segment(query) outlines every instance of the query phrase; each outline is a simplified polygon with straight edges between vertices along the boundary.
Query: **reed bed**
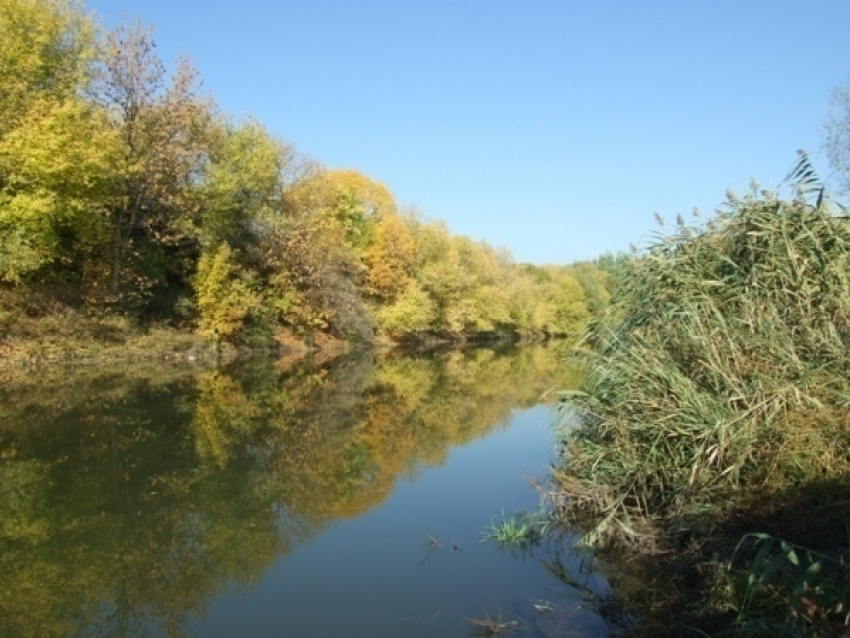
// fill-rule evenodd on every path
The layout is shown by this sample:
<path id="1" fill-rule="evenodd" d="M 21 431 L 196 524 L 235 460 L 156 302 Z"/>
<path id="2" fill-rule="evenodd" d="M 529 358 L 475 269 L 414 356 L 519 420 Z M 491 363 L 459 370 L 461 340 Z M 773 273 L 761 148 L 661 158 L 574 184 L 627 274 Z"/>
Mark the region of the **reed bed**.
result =
<path id="1" fill-rule="evenodd" d="M 822 190 L 813 204 L 801 195 L 783 200 L 775 194 L 754 192 L 741 200 L 730 195 L 727 206 L 705 225 L 687 226 L 680 219 L 672 235 L 658 235 L 646 255 L 637 259 L 605 316 L 592 326 L 585 339 L 588 376 L 582 392 L 568 398 L 564 408 L 581 413 L 581 421 L 564 432 L 563 464 L 556 470 L 556 504 L 561 518 L 584 521 L 586 544 L 638 543 L 645 547 L 681 543 L 683 538 L 714 539 L 720 527 L 739 534 L 732 545 L 745 533 L 764 531 L 739 525 L 724 526 L 725 514 L 734 508 L 741 520 L 766 499 L 791 498 L 806 487 L 826 480 L 841 497 L 850 482 L 850 221 L 841 207 L 823 199 Z M 841 530 L 847 522 L 848 504 L 827 507 Z M 797 538 L 807 535 L 800 530 L 778 529 Z M 739 564 L 747 570 L 746 552 L 738 551 Z M 734 595 L 726 611 L 735 615 Z M 850 544 L 850 527 L 843 544 Z"/>

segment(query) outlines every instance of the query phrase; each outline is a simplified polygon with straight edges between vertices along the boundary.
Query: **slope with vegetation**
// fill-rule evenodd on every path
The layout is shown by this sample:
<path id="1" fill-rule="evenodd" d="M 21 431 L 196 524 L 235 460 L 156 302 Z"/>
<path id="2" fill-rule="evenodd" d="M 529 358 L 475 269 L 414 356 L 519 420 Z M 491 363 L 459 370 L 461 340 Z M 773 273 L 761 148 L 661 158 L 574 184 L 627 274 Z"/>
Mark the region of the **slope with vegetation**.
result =
<path id="1" fill-rule="evenodd" d="M 844 209 L 826 198 L 804 153 L 792 174 L 796 194 L 788 199 L 755 190 L 742 200 L 730 195 L 726 209 L 705 225 L 687 228 L 681 221 L 675 233 L 662 237 L 627 271 L 606 315 L 589 331 L 588 377 L 583 393 L 569 401 L 584 417 L 565 437 L 564 463 L 556 475 L 561 516 L 581 523 L 587 543 L 598 546 L 636 545 L 644 550 L 627 563 L 638 583 L 626 597 L 643 613 L 646 633 L 676 635 L 844 635 L 849 619 L 850 489 L 850 222 Z M 624 591 L 629 589 L 628 573 L 618 576 Z"/>
<path id="2" fill-rule="evenodd" d="M 253 120 L 237 121 L 220 110 L 203 90 L 196 70 L 183 58 L 169 76 L 156 53 L 152 30 L 136 21 L 106 34 L 74 0 L 0 0 L 0 341 L 7 358 L 23 344 L 50 342 L 44 356 L 63 349 L 62 342 L 101 340 L 104 332 L 119 341 L 140 328 L 167 326 L 195 332 L 210 340 L 265 348 L 287 338 L 315 340 L 326 338 L 367 340 L 427 334 L 445 336 L 498 331 L 574 334 L 582 328 L 599 294 L 581 283 L 593 281 L 593 272 L 518 266 L 506 252 L 450 233 L 445 226 L 400 210 L 391 193 L 381 184 L 354 171 L 326 169 L 304 157 Z"/>

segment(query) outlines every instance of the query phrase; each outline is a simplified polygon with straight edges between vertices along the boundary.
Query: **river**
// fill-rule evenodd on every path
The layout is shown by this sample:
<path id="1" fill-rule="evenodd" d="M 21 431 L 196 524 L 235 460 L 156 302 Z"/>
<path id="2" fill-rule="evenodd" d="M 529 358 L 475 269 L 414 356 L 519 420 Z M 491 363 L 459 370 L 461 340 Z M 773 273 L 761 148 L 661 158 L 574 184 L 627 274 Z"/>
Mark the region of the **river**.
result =
<path id="1" fill-rule="evenodd" d="M 559 558 L 591 590 L 604 592 L 606 583 L 582 566 L 586 558 L 549 537 L 524 548 L 501 546 L 484 535 L 506 515 L 537 510 L 540 498 L 530 481 L 544 481 L 556 450 L 554 394 L 579 382 L 565 364 L 561 346 L 554 344 L 417 353 L 360 353 L 329 362 L 252 360 L 213 370 L 186 365 L 125 364 L 118 369 L 52 368 L 4 383 L 0 391 L 0 636 L 159 636 L 432 637 L 473 635 L 491 620 L 524 636 L 607 636 L 605 625 L 578 591 L 552 575 L 541 563 Z"/>

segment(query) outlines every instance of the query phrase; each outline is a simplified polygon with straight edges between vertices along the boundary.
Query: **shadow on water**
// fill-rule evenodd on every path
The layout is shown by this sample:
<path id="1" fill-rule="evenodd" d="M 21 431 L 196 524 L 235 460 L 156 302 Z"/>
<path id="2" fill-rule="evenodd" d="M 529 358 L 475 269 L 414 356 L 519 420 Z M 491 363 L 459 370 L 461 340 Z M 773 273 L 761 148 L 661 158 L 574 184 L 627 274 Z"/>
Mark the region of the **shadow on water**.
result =
<path id="1" fill-rule="evenodd" d="M 602 572 L 606 574 L 620 602 L 635 620 L 629 636 L 847 636 L 850 582 L 850 482 L 846 476 L 775 491 L 769 498 L 743 498 L 720 514 L 684 516 L 669 523 L 681 532 L 654 552 L 608 551 Z"/>
<path id="2" fill-rule="evenodd" d="M 39 378 L 5 384 L 0 390 L 0 632 L 3 636 L 164 635 L 216 634 L 203 618 L 228 605 L 220 601 L 262 590 L 284 566 L 292 573 L 320 547 L 325 564 L 352 550 L 332 545 L 348 525 L 353 531 L 369 511 L 387 529 L 399 529 L 438 502 L 451 500 L 467 481 L 456 466 L 487 467 L 486 450 L 468 444 L 507 429 L 519 414 L 550 417 L 531 410 L 548 391 L 573 386 L 558 348 L 538 345 L 405 354 L 368 353 L 318 365 L 284 366 L 271 360 L 255 359 L 228 369 L 211 371 L 185 367 L 126 367 L 120 370 L 48 371 Z M 477 524 L 459 541 L 439 533 L 442 550 L 424 565 L 418 564 L 427 548 L 416 541 L 412 564 L 420 570 L 460 569 L 445 557 L 464 558 L 478 571 L 494 559 L 479 539 L 485 521 L 470 512 Z M 447 520 L 461 521 L 465 505 L 448 503 Z M 473 460 L 448 463 L 445 475 L 437 471 L 461 448 Z M 530 435 L 519 433 L 501 443 L 519 450 Z M 467 497 L 472 502 L 502 488 L 497 483 Z M 394 541 L 389 536 L 380 545 L 390 561 Z M 472 617 L 479 609 L 456 609 L 456 617 Z M 436 593 L 424 588 L 409 595 L 424 598 Z M 547 461 L 546 438 L 536 455 Z M 446 625 L 446 635 L 457 635 L 457 625 Z M 547 635 L 541 628 L 525 635 Z M 429 529 L 416 528 L 419 540 Z M 427 629 L 420 635 L 444 635 Z"/>

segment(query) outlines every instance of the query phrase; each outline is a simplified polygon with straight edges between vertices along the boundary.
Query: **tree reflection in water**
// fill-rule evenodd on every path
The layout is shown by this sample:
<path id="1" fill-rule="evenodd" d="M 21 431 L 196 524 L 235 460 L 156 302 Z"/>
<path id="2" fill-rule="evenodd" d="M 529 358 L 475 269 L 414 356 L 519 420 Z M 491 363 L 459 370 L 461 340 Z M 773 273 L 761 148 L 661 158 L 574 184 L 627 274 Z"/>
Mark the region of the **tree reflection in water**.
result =
<path id="1" fill-rule="evenodd" d="M 370 353 L 322 365 L 301 364 L 282 370 L 271 360 L 253 360 L 230 369 L 203 371 L 187 367 L 128 367 L 118 370 L 50 371 L 27 380 L 7 380 L 0 389 L 0 614 L 0 636 L 28 636 L 180 634 L 188 618 L 202 612 L 216 596 L 234 587 L 251 589 L 273 562 L 341 517 L 355 517 L 385 500 L 397 480 L 414 478 L 421 467 L 441 466 L 451 449 L 506 424 L 513 409 L 534 405 L 547 390 L 574 386 L 557 346 L 535 345 L 495 351 L 485 348 L 414 355 Z"/>

